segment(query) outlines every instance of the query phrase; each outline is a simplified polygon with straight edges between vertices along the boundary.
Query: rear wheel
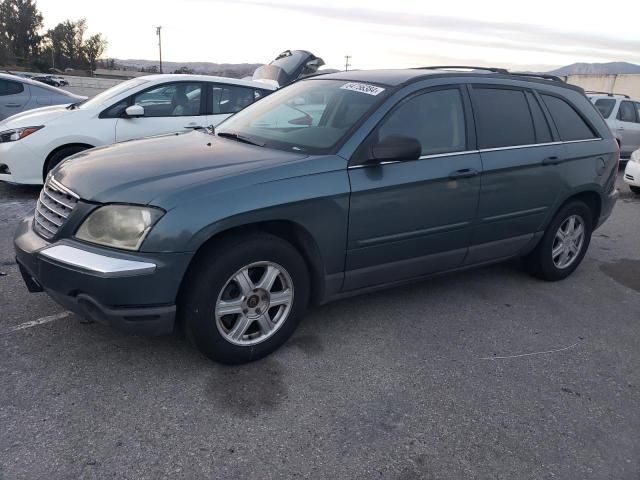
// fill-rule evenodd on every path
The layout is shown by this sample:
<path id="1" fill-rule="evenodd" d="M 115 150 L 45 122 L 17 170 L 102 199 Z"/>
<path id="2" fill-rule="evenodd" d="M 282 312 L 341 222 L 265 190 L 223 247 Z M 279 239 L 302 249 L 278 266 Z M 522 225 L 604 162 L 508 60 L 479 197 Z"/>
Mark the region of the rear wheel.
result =
<path id="1" fill-rule="evenodd" d="M 640 195 L 640 187 L 636 186 L 634 186 L 630 185 L 629 187 L 631 191 L 635 194 Z"/>
<path id="2" fill-rule="evenodd" d="M 246 363 L 268 355 L 285 342 L 294 331 L 305 312 L 309 296 L 309 279 L 305 262 L 297 250 L 282 239 L 268 234 L 258 234 L 248 237 L 220 242 L 211 247 L 199 258 L 186 283 L 181 311 L 181 318 L 187 331 L 187 335 L 200 351 L 213 360 L 228 364 Z"/>
<path id="3" fill-rule="evenodd" d="M 44 181 L 51 170 L 52 170 L 64 160 L 70 156 L 88 149 L 89 147 L 77 145 L 62 148 L 53 154 L 48 160 L 45 166 L 44 175 Z"/>
<path id="4" fill-rule="evenodd" d="M 563 279 L 570 275 L 580 264 L 589 246 L 592 230 L 592 214 L 587 205 L 580 201 L 573 201 L 560 209 L 549 225 L 537 247 L 524 259 L 525 266 L 533 275 L 548 281 L 555 281 Z"/>

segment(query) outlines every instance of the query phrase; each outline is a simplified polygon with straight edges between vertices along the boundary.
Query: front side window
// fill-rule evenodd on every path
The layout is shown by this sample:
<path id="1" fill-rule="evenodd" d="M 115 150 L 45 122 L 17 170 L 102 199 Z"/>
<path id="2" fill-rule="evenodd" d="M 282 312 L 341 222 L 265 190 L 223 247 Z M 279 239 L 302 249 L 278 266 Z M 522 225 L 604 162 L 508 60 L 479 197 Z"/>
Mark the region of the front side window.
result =
<path id="1" fill-rule="evenodd" d="M 145 111 L 144 117 L 168 117 L 195 116 L 200 114 L 201 98 L 201 93 L 202 87 L 200 82 L 179 82 L 178 83 L 164 84 L 144 91 L 134 96 L 132 103 L 144 107 Z"/>
<path id="2" fill-rule="evenodd" d="M 611 114 L 614 108 L 616 103 L 615 99 L 604 98 L 600 98 L 595 101 L 595 105 L 605 119 L 607 119 Z"/>
<path id="3" fill-rule="evenodd" d="M 248 106 L 256 100 L 256 95 L 253 89 L 246 87 L 233 85 L 215 84 L 210 84 L 210 102 L 208 111 L 215 115 L 218 114 L 232 114 L 238 112 Z"/>
<path id="4" fill-rule="evenodd" d="M 570 141 L 592 139 L 596 137 L 591 128 L 572 106 L 564 100 L 558 97 L 542 94 L 541 96 L 551 115 L 562 141 Z"/>
<path id="5" fill-rule="evenodd" d="M 347 136 L 353 127 L 387 96 L 389 88 L 362 83 L 317 78 L 298 82 L 274 92 L 231 117 L 216 128 L 216 133 L 243 137 L 272 148 L 318 154 L 328 153 Z"/>
<path id="6" fill-rule="evenodd" d="M 466 131 L 463 102 L 459 89 L 454 88 L 425 93 L 407 99 L 385 119 L 378 132 L 378 141 L 382 141 L 389 136 L 405 136 L 412 137 L 418 140 L 422 146 L 421 155 L 429 155 L 462 151 L 466 150 Z"/>
<path id="7" fill-rule="evenodd" d="M 636 111 L 633 102 L 629 101 L 622 101 L 619 108 L 618 117 L 619 120 L 625 122 L 631 122 L 635 123 L 637 121 L 636 116 Z"/>
<path id="8" fill-rule="evenodd" d="M 536 142 L 532 117 L 524 91 L 512 89 L 488 88 L 474 86 L 473 92 L 474 106 L 478 121 L 479 146 L 484 149 L 536 144 Z"/>
<path id="9" fill-rule="evenodd" d="M 0 96 L 5 96 L 18 94 L 24 92 L 24 87 L 22 83 L 5 80 L 0 80 Z"/>

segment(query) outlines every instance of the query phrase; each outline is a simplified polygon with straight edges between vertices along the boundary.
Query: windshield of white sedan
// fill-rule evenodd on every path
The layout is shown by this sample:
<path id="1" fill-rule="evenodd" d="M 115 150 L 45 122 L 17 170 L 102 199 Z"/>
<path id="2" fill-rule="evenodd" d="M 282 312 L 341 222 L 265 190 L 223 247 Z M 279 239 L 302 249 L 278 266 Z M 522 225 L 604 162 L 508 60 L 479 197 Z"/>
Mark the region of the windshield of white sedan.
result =
<path id="1" fill-rule="evenodd" d="M 344 138 L 354 125 L 360 121 L 388 93 L 386 88 L 359 82 L 314 79 L 296 83 L 274 93 L 246 108 L 227 120 L 216 129 L 216 133 L 227 138 L 239 139 L 271 148 L 317 154 L 327 153 Z"/>

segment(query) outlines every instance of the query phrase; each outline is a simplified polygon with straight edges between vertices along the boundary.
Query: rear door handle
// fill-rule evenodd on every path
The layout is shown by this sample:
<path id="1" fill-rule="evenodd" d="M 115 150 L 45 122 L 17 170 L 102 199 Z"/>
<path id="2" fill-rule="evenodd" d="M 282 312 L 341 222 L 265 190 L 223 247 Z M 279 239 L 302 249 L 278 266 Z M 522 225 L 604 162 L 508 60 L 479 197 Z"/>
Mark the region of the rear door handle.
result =
<path id="1" fill-rule="evenodd" d="M 542 161 L 543 166 L 544 165 L 556 165 L 560 163 L 561 161 L 560 157 L 556 156 L 551 156 L 546 158 Z"/>
<path id="2" fill-rule="evenodd" d="M 4 105 L 7 107 L 11 107 L 15 108 L 16 107 L 20 107 L 20 104 L 10 103 Z"/>
<path id="3" fill-rule="evenodd" d="M 465 168 L 467 169 L 463 169 L 455 171 L 449 174 L 449 178 L 452 179 L 462 179 L 475 177 L 476 176 L 480 174 L 477 170 L 469 168 Z"/>

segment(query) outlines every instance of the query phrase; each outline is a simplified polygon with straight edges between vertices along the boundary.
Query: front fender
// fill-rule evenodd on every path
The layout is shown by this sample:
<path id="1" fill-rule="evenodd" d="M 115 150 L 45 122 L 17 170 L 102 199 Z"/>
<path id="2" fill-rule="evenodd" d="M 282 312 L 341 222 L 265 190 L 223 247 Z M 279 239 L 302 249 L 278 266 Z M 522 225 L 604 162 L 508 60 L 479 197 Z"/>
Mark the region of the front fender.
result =
<path id="1" fill-rule="evenodd" d="M 143 245 L 143 250 L 149 252 L 195 252 L 208 240 L 215 235 L 235 227 L 269 221 L 291 221 L 309 232 L 319 248 L 327 275 L 343 271 L 347 233 L 350 186 L 346 169 L 342 169 L 245 186 L 192 200 L 170 210 L 157 224 Z"/>

